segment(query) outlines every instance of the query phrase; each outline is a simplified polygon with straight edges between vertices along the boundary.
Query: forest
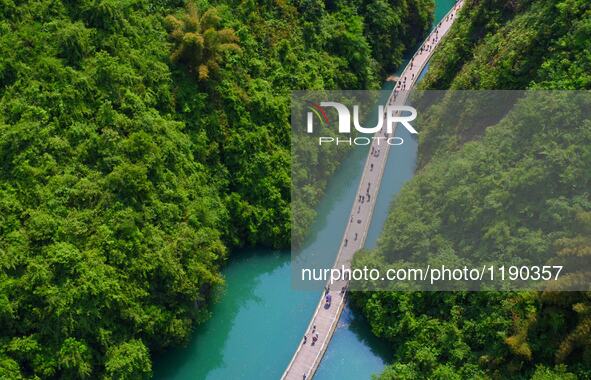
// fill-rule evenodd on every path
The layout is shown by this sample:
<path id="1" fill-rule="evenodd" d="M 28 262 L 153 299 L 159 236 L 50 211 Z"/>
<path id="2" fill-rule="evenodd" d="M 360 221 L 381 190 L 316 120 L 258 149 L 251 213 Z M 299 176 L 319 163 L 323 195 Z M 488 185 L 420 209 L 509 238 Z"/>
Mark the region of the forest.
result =
<path id="1" fill-rule="evenodd" d="M 421 39 L 432 20 L 432 0 L 230 0 L 185 2 L 177 0 L 0 0 L 0 379 L 150 379 L 154 353 L 185 342 L 195 325 L 210 317 L 208 306 L 224 283 L 220 270 L 237 248 L 247 246 L 286 247 L 290 241 L 290 145 L 289 102 L 291 91 L 299 89 L 376 89 L 385 73 L 400 64 L 404 52 Z M 325 180 L 335 169 L 332 165 L 313 171 L 299 170 L 298 184 L 313 184 L 308 204 L 300 205 L 309 217 L 322 192 Z M 321 164 L 312 153 L 308 161 L 311 168 Z"/>
<path id="2" fill-rule="evenodd" d="M 391 206 L 390 213 L 377 247 L 358 256 L 355 265 L 361 267 L 366 264 L 387 266 L 403 258 L 419 261 L 437 256 L 448 262 L 460 261 L 470 256 L 522 253 L 534 258 L 549 255 L 578 258 L 587 262 L 591 254 L 591 124 L 589 115 L 573 113 L 574 93 L 562 93 L 543 112 L 533 106 L 544 90 L 589 90 L 591 86 L 591 4 L 584 0 L 467 0 L 454 26 L 434 55 L 420 89 L 488 90 L 492 89 L 540 91 L 516 103 L 504 118 L 472 128 L 461 122 L 444 124 L 435 117 L 423 124 L 419 138 L 419 162 L 416 176 L 407 183 Z M 550 288 L 544 291 L 420 292 L 359 292 L 353 294 L 353 301 L 367 319 L 374 334 L 388 342 L 394 353 L 389 366 L 379 375 L 378 379 L 591 379 L 591 292 L 557 292 Z"/>

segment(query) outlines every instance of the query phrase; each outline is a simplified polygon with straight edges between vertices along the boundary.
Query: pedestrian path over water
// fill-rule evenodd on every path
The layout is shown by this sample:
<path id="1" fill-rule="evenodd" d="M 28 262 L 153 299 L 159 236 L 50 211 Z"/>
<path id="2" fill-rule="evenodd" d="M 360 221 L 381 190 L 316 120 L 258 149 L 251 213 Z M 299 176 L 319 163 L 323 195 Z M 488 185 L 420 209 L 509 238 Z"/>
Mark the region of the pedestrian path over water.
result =
<path id="1" fill-rule="evenodd" d="M 314 313 L 307 327 L 303 332 L 303 339 L 296 347 L 295 352 L 281 379 L 290 380 L 311 379 L 315 374 L 333 335 L 344 307 L 349 279 L 341 278 L 328 285 L 321 296 Z M 380 144 L 379 139 L 375 139 L 370 146 L 370 150 L 366 160 L 358 190 L 353 200 L 350 214 L 346 217 L 347 224 L 333 268 L 344 271 L 350 269 L 352 260 L 356 252 L 364 247 L 369 227 L 372 221 L 373 213 L 385 171 L 390 145 Z M 438 45 L 442 41 L 456 19 L 455 15 L 464 3 L 460 0 L 431 32 L 402 72 L 394 88 L 386 102 L 387 105 L 404 105 L 409 92 L 418 80 L 419 76 Z M 383 129 L 375 133 L 376 137 L 390 137 L 387 131 Z"/>

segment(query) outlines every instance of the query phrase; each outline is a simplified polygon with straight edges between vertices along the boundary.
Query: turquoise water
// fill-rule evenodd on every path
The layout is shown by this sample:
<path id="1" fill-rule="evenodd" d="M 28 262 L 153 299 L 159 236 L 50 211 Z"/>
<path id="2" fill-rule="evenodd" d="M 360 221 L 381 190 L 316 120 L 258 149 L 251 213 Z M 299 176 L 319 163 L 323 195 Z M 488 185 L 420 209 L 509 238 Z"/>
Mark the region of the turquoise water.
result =
<path id="1" fill-rule="evenodd" d="M 447 13 L 453 6 L 455 4 L 455 0 L 435 0 L 435 10 L 433 26 L 435 26 Z"/>
<path id="2" fill-rule="evenodd" d="M 318 300 L 318 293 L 293 290 L 291 286 L 290 252 L 286 251 L 273 251 L 253 249 L 233 253 L 231 261 L 224 270 L 226 286 L 218 302 L 212 306 L 212 319 L 197 328 L 186 347 L 174 349 L 155 357 L 155 379 L 191 380 L 195 379 L 222 380 L 247 379 L 279 379 L 301 339 Z M 319 380 L 337 379 L 341 380 L 368 379 L 374 373 L 379 373 L 391 358 L 391 354 L 386 346 L 372 335 L 365 321 L 347 307 L 340 318 L 338 327 L 315 377 Z M 331 180 L 324 197 L 319 206 L 319 217 L 312 229 L 317 232 L 311 246 L 336 253 L 358 185 L 366 153 L 363 149 L 356 149 L 346 160 Z M 373 247 L 387 217 L 388 206 L 404 182 L 412 177 L 416 160 L 416 142 L 404 129 L 399 128 L 400 137 L 405 138 L 405 144 L 391 149 L 384 177 L 365 246 Z M 449 0 L 436 0 L 436 23 L 455 2 Z M 393 84 L 386 83 L 384 90 Z"/>

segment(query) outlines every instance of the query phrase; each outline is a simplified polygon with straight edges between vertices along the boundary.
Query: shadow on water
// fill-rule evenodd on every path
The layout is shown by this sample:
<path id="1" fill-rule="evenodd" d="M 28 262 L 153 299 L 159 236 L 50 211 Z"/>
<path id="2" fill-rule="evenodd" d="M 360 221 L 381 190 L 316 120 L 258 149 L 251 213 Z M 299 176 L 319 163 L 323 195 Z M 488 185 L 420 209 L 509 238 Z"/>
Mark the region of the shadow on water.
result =
<path id="1" fill-rule="evenodd" d="M 344 316 L 343 322 L 348 324 L 348 329 L 355 334 L 359 341 L 369 347 L 371 352 L 385 362 L 391 360 L 393 351 L 389 344 L 375 336 L 368 327 L 368 322 L 364 316 L 358 313 L 355 313 L 348 305 L 343 312 Z"/>
<path id="2" fill-rule="evenodd" d="M 232 258 L 232 264 L 227 267 L 224 274 L 227 278 L 231 278 L 218 296 L 223 302 L 214 303 L 211 307 L 211 312 L 215 317 L 197 327 L 191 336 L 187 345 L 169 350 L 155 358 L 157 365 L 155 369 L 155 379 L 204 379 L 209 377 L 210 372 L 226 366 L 228 344 L 232 344 L 232 340 L 240 341 L 240 337 L 231 337 L 240 314 L 244 314 L 245 325 L 249 325 L 249 309 L 265 308 L 265 296 L 269 289 L 264 287 L 264 283 L 276 273 L 289 266 L 289 252 L 258 250 L 243 250 Z"/>

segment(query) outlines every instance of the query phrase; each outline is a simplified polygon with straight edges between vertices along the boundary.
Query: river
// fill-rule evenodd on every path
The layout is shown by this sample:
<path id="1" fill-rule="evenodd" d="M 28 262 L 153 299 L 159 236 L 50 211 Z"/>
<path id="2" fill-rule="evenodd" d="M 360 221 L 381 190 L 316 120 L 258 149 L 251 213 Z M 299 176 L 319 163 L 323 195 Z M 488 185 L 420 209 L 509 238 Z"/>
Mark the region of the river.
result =
<path id="1" fill-rule="evenodd" d="M 197 380 L 278 379 L 283 372 L 300 340 L 318 301 L 318 292 L 294 291 L 291 286 L 290 252 L 252 249 L 233 253 L 231 260 L 224 270 L 226 286 L 217 303 L 211 307 L 212 319 L 196 328 L 187 346 L 170 350 L 155 358 L 155 380 Z M 340 318 L 338 327 L 315 377 L 316 380 L 338 379 L 343 380 L 369 379 L 372 374 L 380 372 L 392 356 L 386 345 L 374 337 L 363 319 L 347 307 Z M 355 149 L 332 178 L 318 209 L 319 217 L 312 229 L 316 232 L 314 245 L 336 253 L 358 185 L 367 150 Z M 402 128 L 398 128 L 397 133 L 406 143 L 391 149 L 365 247 L 373 247 L 386 219 L 390 203 L 405 182 L 413 176 L 416 160 L 417 142 Z M 435 23 L 454 5 L 454 0 L 436 0 Z M 392 83 L 387 82 L 383 89 L 391 89 Z"/>

